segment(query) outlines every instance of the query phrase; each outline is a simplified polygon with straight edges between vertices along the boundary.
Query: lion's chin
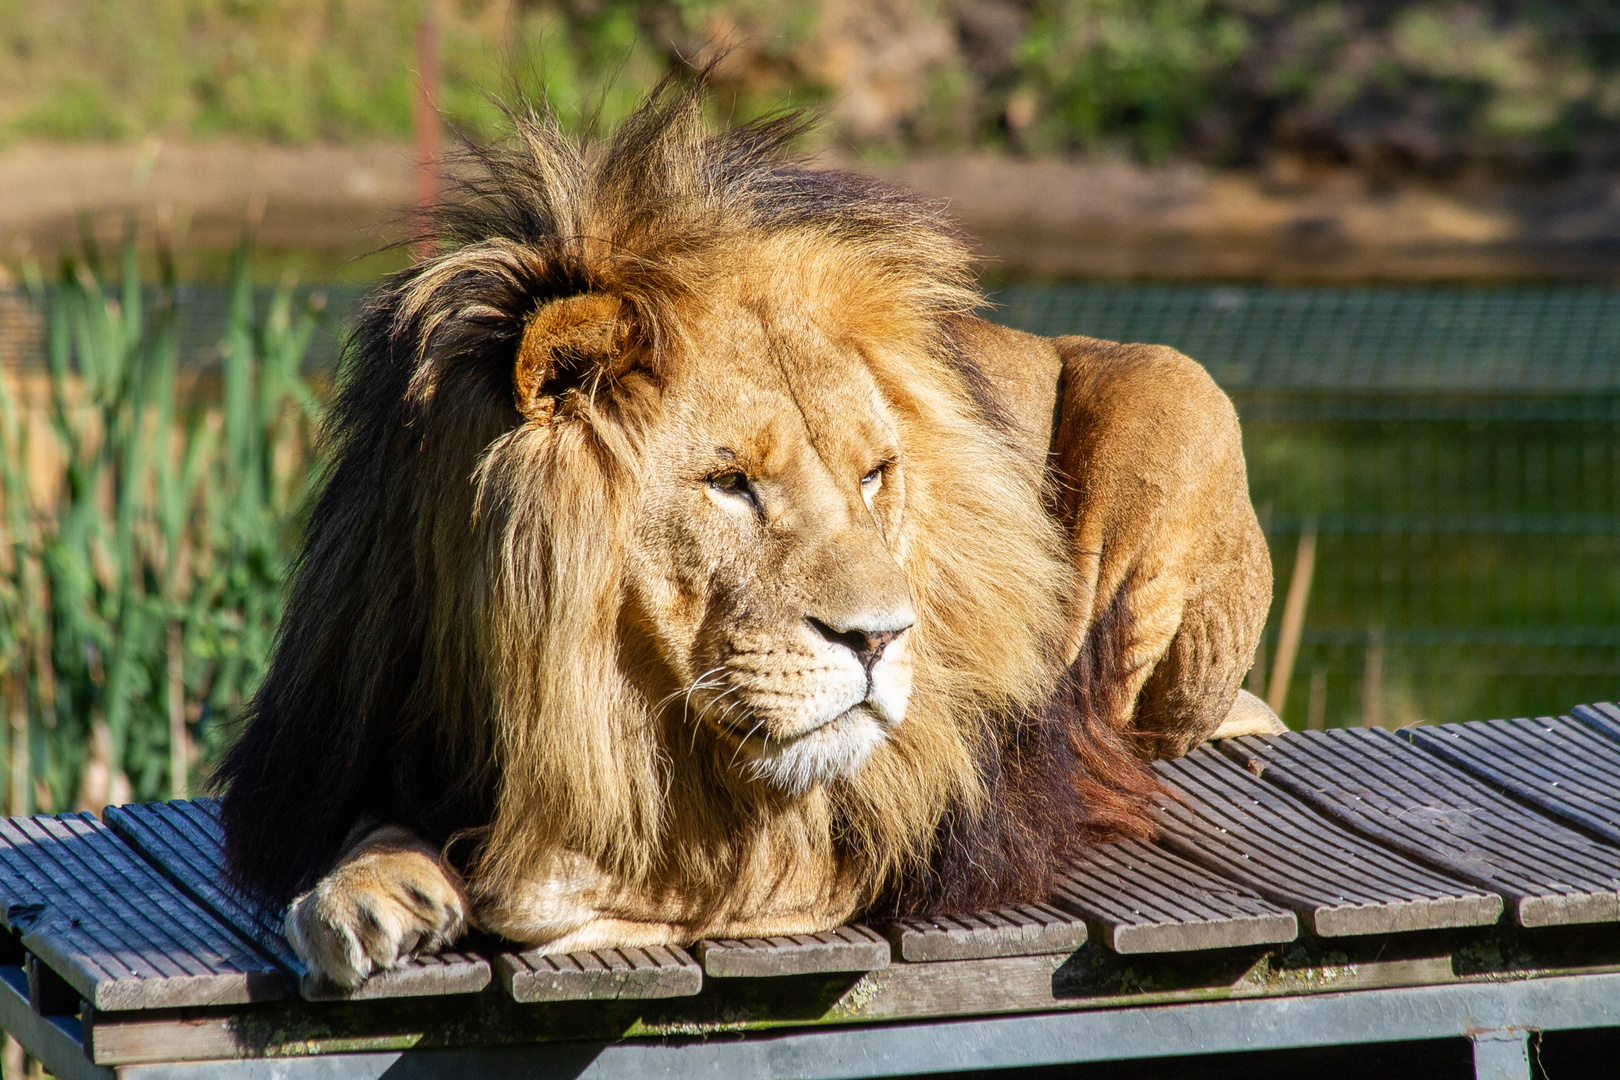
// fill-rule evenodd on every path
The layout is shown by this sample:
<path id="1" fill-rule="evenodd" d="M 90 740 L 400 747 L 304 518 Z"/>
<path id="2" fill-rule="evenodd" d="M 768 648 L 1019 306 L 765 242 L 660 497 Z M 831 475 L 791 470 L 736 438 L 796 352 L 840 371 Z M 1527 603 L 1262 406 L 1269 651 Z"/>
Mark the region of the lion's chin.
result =
<path id="1" fill-rule="evenodd" d="M 739 757 L 748 775 L 793 795 L 801 795 L 815 785 L 847 776 L 857 770 L 886 739 L 888 728 L 864 702 L 811 731 L 785 740 L 746 739 L 739 748 Z"/>

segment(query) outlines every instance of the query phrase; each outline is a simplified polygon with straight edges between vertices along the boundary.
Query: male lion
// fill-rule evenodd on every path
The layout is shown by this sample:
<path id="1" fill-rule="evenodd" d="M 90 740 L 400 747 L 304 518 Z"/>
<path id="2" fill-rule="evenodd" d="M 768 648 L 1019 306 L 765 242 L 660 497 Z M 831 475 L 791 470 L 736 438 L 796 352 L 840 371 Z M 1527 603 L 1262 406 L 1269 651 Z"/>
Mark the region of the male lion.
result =
<path id="1" fill-rule="evenodd" d="M 439 219 L 439 250 L 381 285 L 351 340 L 329 430 L 330 474 L 311 521 L 271 669 L 221 770 L 229 862 L 238 883 L 288 910 L 288 936 L 313 970 L 343 985 L 454 941 L 467 926 L 558 951 L 819 931 L 865 912 L 951 912 L 1044 898 L 1055 871 L 1088 843 L 1150 834 L 1151 757 L 1183 754 L 1232 713 L 1270 601 L 1270 564 L 1248 495 L 1235 412 L 1201 367 L 1167 348 L 1028 336 L 979 320 L 967 246 L 937 207 L 867 179 L 797 166 L 782 155 L 800 128 L 789 118 L 707 135 L 697 87 L 662 89 L 603 146 L 579 148 L 546 115 L 519 115 L 512 145 L 473 151 L 479 171 Z"/>

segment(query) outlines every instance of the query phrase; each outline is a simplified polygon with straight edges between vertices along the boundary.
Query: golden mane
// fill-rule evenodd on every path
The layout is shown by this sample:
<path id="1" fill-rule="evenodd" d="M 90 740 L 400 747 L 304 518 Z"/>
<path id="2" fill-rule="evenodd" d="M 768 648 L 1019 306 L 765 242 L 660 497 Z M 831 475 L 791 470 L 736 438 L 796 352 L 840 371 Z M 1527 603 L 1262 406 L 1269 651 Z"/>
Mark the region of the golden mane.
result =
<path id="1" fill-rule="evenodd" d="M 1077 591 L 1063 534 L 1044 509 L 1040 470 L 1019 451 L 954 328 L 979 305 L 965 243 L 936 206 L 864 179 L 807 169 L 783 158 L 800 121 L 780 118 L 711 136 L 702 125 L 700 85 L 663 88 L 603 146 L 580 147 L 546 113 L 519 112 L 511 144 L 471 150 L 474 171 L 439 217 L 439 251 L 382 286 L 352 338 L 330 432 L 331 476 L 314 514 L 271 670 L 221 771 L 232 873 L 253 892 L 283 902 L 318 878 L 362 816 L 406 822 L 441 840 L 470 837 L 464 859 L 480 889 L 518 879 L 536 851 L 567 847 L 627 875 L 718 898 L 740 867 L 766 868 L 836 844 L 871 902 L 933 904 L 952 844 L 1021 880 L 1046 873 L 996 863 L 1047 862 L 1093 834 L 1083 830 L 1033 857 L 1024 849 L 1053 841 L 1036 823 L 1013 821 L 1000 854 L 973 851 L 986 817 L 1040 811 L 1043 785 L 1096 805 L 1067 819 L 1130 832 L 1129 812 L 1107 802 L 1110 789 L 1036 777 L 1046 766 L 1007 755 L 1009 745 L 1051 750 L 1053 702 L 1080 694 L 1062 656 Z M 718 282 L 745 279 L 766 293 L 785 274 L 820 306 L 816 324 L 861 354 L 898 419 L 908 468 L 905 524 L 897 551 L 916 605 L 914 696 L 905 722 L 855 775 L 793 797 L 736 776 L 712 745 L 692 739 L 637 682 L 638 656 L 627 654 L 622 563 L 644 466 L 638 436 L 659 400 L 623 371 L 663 374 L 703 360 L 692 317 Z M 513 403 L 513 359 L 537 308 L 587 293 L 615 298 L 628 314 L 623 364 L 610 371 L 581 365 L 568 416 L 530 424 Z M 956 903 L 989 887 L 944 888 Z"/>

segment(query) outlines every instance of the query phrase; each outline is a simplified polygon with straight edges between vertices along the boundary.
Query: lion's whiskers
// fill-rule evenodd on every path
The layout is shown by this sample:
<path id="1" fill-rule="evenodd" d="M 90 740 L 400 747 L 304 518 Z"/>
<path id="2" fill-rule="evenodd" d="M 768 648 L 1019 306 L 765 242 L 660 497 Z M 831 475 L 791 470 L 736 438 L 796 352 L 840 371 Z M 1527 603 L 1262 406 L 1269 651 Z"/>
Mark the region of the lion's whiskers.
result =
<path id="1" fill-rule="evenodd" d="M 689 727 L 690 731 L 689 753 L 695 753 L 696 739 L 701 724 L 691 722 L 691 694 L 700 688 L 724 684 L 709 684 L 705 686 L 704 681 L 709 674 L 723 670 L 723 667 L 716 667 L 707 672 L 686 689 L 683 702 L 683 724 Z"/>
<path id="2" fill-rule="evenodd" d="M 695 752 L 696 740 L 700 725 L 691 723 L 692 695 L 699 690 L 722 690 L 705 706 L 700 706 L 700 716 L 721 703 L 729 696 L 758 683 L 761 676 L 732 671 L 733 676 L 742 679 L 728 685 L 726 680 L 710 678 L 726 670 L 725 665 L 718 665 L 703 672 L 687 686 L 677 689 L 666 695 L 655 704 L 654 711 L 660 711 L 667 705 L 677 698 L 681 698 L 683 707 L 682 723 L 690 726 L 691 734 L 688 752 Z M 725 726 L 732 712 L 743 703 L 735 699 L 727 704 L 717 720 L 720 725 Z"/>
<path id="3" fill-rule="evenodd" d="M 764 722 L 763 716 L 738 743 L 734 750 L 733 756 L 728 765 L 735 765 L 737 757 L 747 742 L 760 727 Z M 765 737 L 765 746 L 768 747 L 768 730 Z"/>
<path id="4" fill-rule="evenodd" d="M 690 695 L 694 690 L 704 686 L 706 680 L 711 676 L 724 670 L 723 664 L 707 670 L 698 676 L 691 684 L 677 688 L 657 701 L 653 706 L 654 711 L 660 711 L 668 704 L 677 698 L 684 696 L 689 699 Z"/>
<path id="5" fill-rule="evenodd" d="M 719 728 L 728 728 L 731 715 L 745 704 L 738 697 L 726 703 L 727 697 L 759 684 L 763 679 L 763 675 L 733 671 L 731 673 L 736 680 L 703 707 L 703 712 L 708 713 Z M 766 721 L 762 716 L 735 747 L 730 764 L 735 764 L 737 756 L 745 744 Z M 712 709 L 724 702 L 724 707 L 717 718 L 713 716 Z M 693 725 L 691 748 L 695 750 L 697 725 Z M 696 681 L 687 693 L 690 702 L 690 692 L 700 688 Z M 764 738 L 768 746 L 768 730 Z M 721 669 L 716 668 L 704 676 Z"/>

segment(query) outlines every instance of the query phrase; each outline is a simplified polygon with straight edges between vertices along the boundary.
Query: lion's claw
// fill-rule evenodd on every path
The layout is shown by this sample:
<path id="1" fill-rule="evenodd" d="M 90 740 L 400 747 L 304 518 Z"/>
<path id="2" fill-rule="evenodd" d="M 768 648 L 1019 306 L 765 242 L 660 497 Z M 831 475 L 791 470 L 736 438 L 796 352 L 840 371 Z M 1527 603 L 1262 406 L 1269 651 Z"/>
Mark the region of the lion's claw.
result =
<path id="1" fill-rule="evenodd" d="M 385 849 L 362 852 L 339 865 L 310 891 L 292 901 L 284 923 L 287 938 L 311 972 L 339 986 L 353 989 L 375 972 L 399 966 L 420 954 L 437 952 L 454 943 L 466 928 L 465 909 L 460 893 L 439 864 L 418 850 Z"/>

